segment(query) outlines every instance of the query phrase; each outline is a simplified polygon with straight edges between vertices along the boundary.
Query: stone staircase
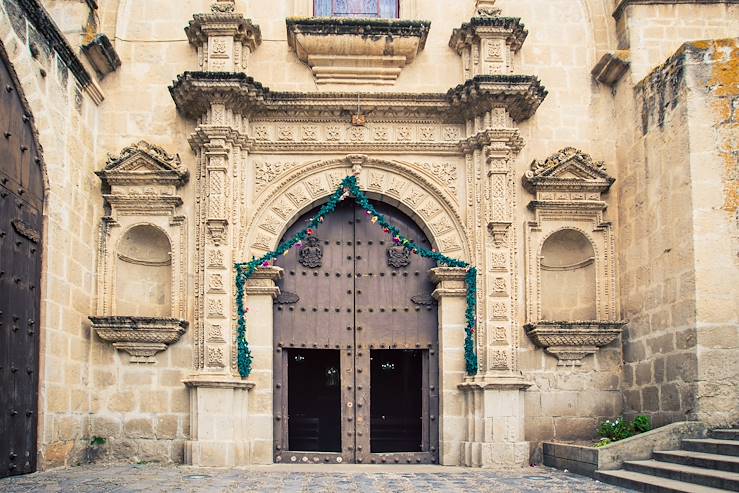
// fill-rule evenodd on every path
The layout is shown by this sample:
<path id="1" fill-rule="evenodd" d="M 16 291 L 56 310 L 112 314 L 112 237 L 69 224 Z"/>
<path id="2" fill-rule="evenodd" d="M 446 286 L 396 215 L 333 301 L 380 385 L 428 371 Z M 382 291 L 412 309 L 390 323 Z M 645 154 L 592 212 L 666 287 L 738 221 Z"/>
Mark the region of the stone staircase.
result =
<path id="1" fill-rule="evenodd" d="M 739 429 L 721 429 L 710 432 L 709 438 L 697 439 L 682 439 L 680 450 L 670 451 L 655 451 L 651 460 L 625 461 L 623 469 L 608 471 L 596 471 L 596 478 L 604 482 L 642 492 L 666 493 L 671 492 L 707 493 L 712 492 L 739 491 Z"/>

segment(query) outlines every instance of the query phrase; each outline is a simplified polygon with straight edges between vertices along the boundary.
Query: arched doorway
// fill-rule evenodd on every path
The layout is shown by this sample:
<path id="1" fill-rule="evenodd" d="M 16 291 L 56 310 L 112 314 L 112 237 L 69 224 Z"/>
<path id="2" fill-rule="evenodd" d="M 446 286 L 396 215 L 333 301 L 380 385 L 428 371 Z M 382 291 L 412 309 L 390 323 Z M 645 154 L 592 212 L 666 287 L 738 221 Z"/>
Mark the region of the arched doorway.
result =
<path id="1" fill-rule="evenodd" d="M 0 148 L 0 399 L 2 410 L 0 414 L 0 477 L 34 472 L 37 466 L 37 430 L 41 248 L 43 200 L 43 179 L 39 147 L 36 141 L 31 115 L 25 105 L 20 86 L 15 78 L 3 47 L 0 45 Z"/>
<path id="2" fill-rule="evenodd" d="M 302 249 L 275 262 L 286 271 L 278 285 L 282 292 L 274 304 L 275 446 L 274 461 L 284 463 L 438 463 L 438 324 L 436 303 L 431 295 L 434 287 L 427 273 L 435 264 L 396 245 L 353 201 L 343 201 Z M 416 223 L 398 210 L 382 203 L 374 203 L 378 211 L 412 240 L 430 248 L 429 241 Z M 287 231 L 284 238 L 292 237 L 318 211 L 317 207 L 303 216 Z"/>

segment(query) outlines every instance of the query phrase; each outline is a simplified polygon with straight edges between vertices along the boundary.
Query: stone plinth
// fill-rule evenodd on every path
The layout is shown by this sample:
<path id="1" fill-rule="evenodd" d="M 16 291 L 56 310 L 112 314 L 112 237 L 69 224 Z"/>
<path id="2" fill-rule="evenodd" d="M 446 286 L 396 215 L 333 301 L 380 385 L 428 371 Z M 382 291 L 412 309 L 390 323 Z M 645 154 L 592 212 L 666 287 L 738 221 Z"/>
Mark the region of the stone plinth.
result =
<path id="1" fill-rule="evenodd" d="M 466 419 L 466 436 L 461 445 L 461 456 L 462 464 L 469 467 L 491 468 L 529 465 L 529 443 L 524 440 L 524 390 L 530 386 L 520 375 L 502 372 L 498 375 L 468 377 L 459 387 L 464 393 L 464 415 Z"/>
<path id="2" fill-rule="evenodd" d="M 190 398 L 191 439 L 185 443 L 185 464 L 204 467 L 231 467 L 250 463 L 252 449 L 247 426 L 249 391 L 254 388 L 254 383 L 223 375 L 198 374 L 183 380 L 184 384 L 191 389 Z"/>

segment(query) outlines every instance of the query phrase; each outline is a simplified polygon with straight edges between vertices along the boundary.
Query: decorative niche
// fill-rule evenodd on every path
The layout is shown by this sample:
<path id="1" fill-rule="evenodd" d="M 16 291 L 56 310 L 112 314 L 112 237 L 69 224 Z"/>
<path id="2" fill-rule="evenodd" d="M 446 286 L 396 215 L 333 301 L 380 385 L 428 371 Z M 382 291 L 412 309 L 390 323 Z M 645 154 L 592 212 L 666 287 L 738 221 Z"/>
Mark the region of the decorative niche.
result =
<path id="1" fill-rule="evenodd" d="M 295 51 L 299 59 L 310 66 L 317 84 L 358 84 L 393 85 L 404 67 L 413 61 L 425 45 L 431 22 L 423 21 L 374 18 L 322 17 L 291 17 L 286 20 L 289 46 Z"/>
<path id="2" fill-rule="evenodd" d="M 619 320 L 616 292 L 614 241 L 611 224 L 603 219 L 607 204 L 602 198 L 615 180 L 607 174 L 604 162 L 597 162 L 580 150 L 568 147 L 549 157 L 544 162 L 534 161 L 524 178 L 524 187 L 536 197 L 528 204 L 536 218 L 526 224 L 526 285 L 527 333 L 534 343 L 556 357 L 560 366 L 581 366 L 583 358 L 616 340 L 626 322 Z"/>
<path id="3" fill-rule="evenodd" d="M 96 173 L 101 179 L 106 212 L 102 220 L 100 240 L 98 247 L 98 296 L 97 315 L 90 317 L 93 329 L 101 339 L 130 354 L 132 363 L 153 363 L 155 355 L 177 341 L 187 329 L 186 312 L 186 220 L 179 210 L 183 202 L 178 192 L 188 179 L 188 172 L 182 168 L 179 156 L 171 155 L 158 146 L 141 141 L 122 150 L 120 156 L 110 156 L 104 169 Z"/>

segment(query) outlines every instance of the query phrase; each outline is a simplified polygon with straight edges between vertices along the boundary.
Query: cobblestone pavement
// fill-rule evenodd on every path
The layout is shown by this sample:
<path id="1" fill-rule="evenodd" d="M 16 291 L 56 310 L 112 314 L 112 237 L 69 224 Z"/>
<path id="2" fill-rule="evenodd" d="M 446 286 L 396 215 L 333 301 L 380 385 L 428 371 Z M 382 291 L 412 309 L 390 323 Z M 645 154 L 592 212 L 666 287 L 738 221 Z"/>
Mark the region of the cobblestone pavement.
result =
<path id="1" fill-rule="evenodd" d="M 121 492 L 316 492 L 324 493 L 337 492 L 385 493 L 412 492 L 434 493 L 441 492 L 489 492 L 493 493 L 516 492 L 624 492 L 628 490 L 610 486 L 587 478 L 544 467 L 535 467 L 510 471 L 486 471 L 469 469 L 422 466 L 415 467 L 347 466 L 343 469 L 318 466 L 312 468 L 275 466 L 235 469 L 201 469 L 183 466 L 135 465 L 91 465 L 49 471 L 0 480 L 0 492 L 72 492 L 76 493 Z"/>

